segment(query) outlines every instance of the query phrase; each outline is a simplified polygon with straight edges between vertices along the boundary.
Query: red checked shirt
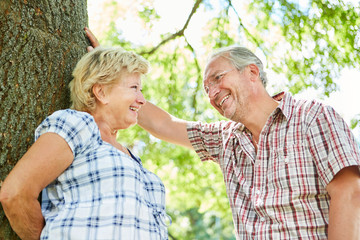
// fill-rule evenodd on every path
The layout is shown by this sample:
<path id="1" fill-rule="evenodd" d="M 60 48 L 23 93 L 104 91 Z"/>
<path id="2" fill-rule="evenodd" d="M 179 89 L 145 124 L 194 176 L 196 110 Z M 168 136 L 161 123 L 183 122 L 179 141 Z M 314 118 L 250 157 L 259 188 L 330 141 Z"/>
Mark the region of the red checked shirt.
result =
<path id="1" fill-rule="evenodd" d="M 330 107 L 314 101 L 296 100 L 288 93 L 282 93 L 273 98 L 281 101 L 278 107 L 268 119 L 260 135 L 257 153 L 252 143 L 252 135 L 242 124 L 229 121 L 224 121 L 208 124 L 197 122 L 188 123 L 188 136 L 194 148 L 202 160 L 213 160 L 219 164 L 223 173 L 236 231 L 237 239 L 327 239 L 327 232 L 329 212 L 329 195 L 326 190 L 326 186 L 340 170 L 347 166 L 360 165 L 360 156 L 359 149 L 349 128 L 340 116 Z"/>

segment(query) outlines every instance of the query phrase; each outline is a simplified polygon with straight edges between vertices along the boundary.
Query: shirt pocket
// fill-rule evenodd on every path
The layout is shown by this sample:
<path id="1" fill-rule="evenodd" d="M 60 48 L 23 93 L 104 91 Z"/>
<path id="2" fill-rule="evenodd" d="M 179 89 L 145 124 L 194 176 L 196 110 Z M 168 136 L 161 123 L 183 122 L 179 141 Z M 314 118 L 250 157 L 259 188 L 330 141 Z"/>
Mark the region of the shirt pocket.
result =
<path id="1" fill-rule="evenodd" d="M 316 190 L 317 172 L 311 155 L 309 149 L 307 145 L 299 143 L 300 144 L 294 144 L 288 145 L 284 147 L 278 148 L 273 151 L 271 155 L 268 167 L 268 181 L 270 188 L 273 188 L 273 190 L 283 192 L 291 192 L 295 193 L 300 192 L 309 193 Z"/>

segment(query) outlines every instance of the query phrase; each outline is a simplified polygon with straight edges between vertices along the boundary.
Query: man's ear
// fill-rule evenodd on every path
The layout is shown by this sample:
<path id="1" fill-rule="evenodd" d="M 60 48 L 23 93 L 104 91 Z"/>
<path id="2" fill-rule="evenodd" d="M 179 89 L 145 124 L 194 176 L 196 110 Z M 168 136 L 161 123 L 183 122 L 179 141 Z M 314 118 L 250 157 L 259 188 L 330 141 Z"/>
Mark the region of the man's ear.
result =
<path id="1" fill-rule="evenodd" d="M 101 84 L 95 83 L 92 89 L 92 91 L 93 93 L 96 99 L 96 100 L 105 105 L 106 104 L 108 103 L 108 99 L 107 98 L 105 86 Z"/>
<path id="2" fill-rule="evenodd" d="M 248 66 L 250 70 L 251 78 L 253 80 L 257 80 L 255 79 L 260 78 L 260 74 L 258 66 L 254 64 L 252 64 L 248 65 Z"/>

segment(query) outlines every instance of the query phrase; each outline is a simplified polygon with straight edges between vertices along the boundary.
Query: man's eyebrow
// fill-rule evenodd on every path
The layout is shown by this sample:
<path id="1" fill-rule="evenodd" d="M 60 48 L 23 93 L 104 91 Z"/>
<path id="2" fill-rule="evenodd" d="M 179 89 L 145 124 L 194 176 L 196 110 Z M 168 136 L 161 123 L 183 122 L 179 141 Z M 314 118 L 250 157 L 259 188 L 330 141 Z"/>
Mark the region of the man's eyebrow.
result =
<path id="1" fill-rule="evenodd" d="M 221 73 L 221 70 L 216 70 L 215 72 L 206 78 L 204 78 L 203 82 L 204 82 L 210 78 L 212 78 L 216 76 L 220 71 Z"/>

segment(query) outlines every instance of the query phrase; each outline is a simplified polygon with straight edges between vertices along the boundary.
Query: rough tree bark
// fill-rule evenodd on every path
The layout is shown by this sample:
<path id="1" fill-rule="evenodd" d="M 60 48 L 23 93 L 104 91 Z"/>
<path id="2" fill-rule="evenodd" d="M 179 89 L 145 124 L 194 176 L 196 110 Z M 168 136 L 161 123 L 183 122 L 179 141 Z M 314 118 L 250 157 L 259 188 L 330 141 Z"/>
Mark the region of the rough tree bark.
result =
<path id="1" fill-rule="evenodd" d="M 0 0 L 0 7 L 0 126 L 0 185 L 9 172 L 33 142 L 35 127 L 47 116 L 56 110 L 68 107 L 69 103 L 68 83 L 71 79 L 71 72 L 79 58 L 86 52 L 87 41 L 83 29 L 88 23 L 86 0 Z M 17 239 L 16 234 L 12 231 L 1 207 L 0 208 L 0 239 Z"/>

